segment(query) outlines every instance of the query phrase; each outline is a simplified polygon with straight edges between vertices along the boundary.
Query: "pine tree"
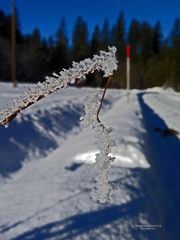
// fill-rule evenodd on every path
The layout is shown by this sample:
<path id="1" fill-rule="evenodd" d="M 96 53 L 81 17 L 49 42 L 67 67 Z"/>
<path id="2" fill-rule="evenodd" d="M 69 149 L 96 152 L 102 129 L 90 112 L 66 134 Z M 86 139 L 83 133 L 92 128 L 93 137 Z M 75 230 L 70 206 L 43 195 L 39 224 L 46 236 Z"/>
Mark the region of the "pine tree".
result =
<path id="1" fill-rule="evenodd" d="M 101 35 L 101 43 L 102 41 L 101 46 L 101 48 L 104 50 L 108 50 L 108 46 L 110 43 L 110 35 L 109 26 L 109 22 L 108 18 L 106 18 L 103 24 Z"/>
<path id="2" fill-rule="evenodd" d="M 111 83 L 111 87 L 120 88 L 125 87 L 126 77 L 125 57 L 126 42 L 125 39 L 125 24 L 124 13 L 121 11 L 115 25 L 113 26 L 111 36 L 113 45 L 115 45 L 117 49 L 117 53 L 116 55 L 119 63 L 118 66 L 119 66 L 117 72 L 113 75 L 113 79 Z"/>
<path id="3" fill-rule="evenodd" d="M 172 47 L 178 49 L 180 48 L 180 18 L 176 18 L 173 24 L 173 25 L 170 35 Z"/>
<path id="4" fill-rule="evenodd" d="M 140 47 L 140 34 L 141 28 L 140 23 L 136 20 L 132 20 L 129 27 L 128 36 L 128 42 L 131 47 L 131 59 L 137 58 L 138 53 L 139 55 Z"/>
<path id="5" fill-rule="evenodd" d="M 101 34 L 100 29 L 98 25 L 96 25 L 93 32 L 90 43 L 90 47 L 91 57 L 93 57 L 93 55 L 98 54 L 100 53 L 98 52 L 102 49 L 102 45 Z M 96 86 L 101 87 L 102 85 L 102 73 L 96 71 L 95 73 L 94 71 L 94 73 L 90 75 L 89 79 L 90 80 L 86 83 L 91 86 Z"/>
<path id="6" fill-rule="evenodd" d="M 121 57 L 125 58 L 125 24 L 124 13 L 121 11 L 118 18 L 116 23 L 114 27 L 113 28 L 113 36 L 114 34 L 113 40 L 114 38 L 113 44 L 116 46 L 117 50 L 117 55 L 119 56 L 123 56 Z"/>
<path id="7" fill-rule="evenodd" d="M 130 24 L 128 34 L 128 42 L 131 48 L 131 79 L 133 80 L 131 84 L 132 88 L 141 88 L 141 72 L 140 51 L 140 46 L 141 26 L 140 22 L 134 19 L 133 19 Z"/>
<path id="8" fill-rule="evenodd" d="M 3 11 L 0 11 L 0 79 L 6 80 L 10 80 L 11 78 L 11 32 L 11 16 L 6 16 Z M 20 49 L 20 44 L 22 44 L 22 35 L 20 29 L 19 19 L 17 11 L 17 8 L 16 11 L 16 25 L 15 23 L 16 29 L 15 28 L 16 34 L 16 46 L 17 54 L 16 52 L 17 58 L 17 74 L 19 78 L 19 76 L 21 71 L 20 68 L 20 64 L 19 64 L 21 56 L 20 57 L 20 53 L 21 47 Z"/>
<path id="9" fill-rule="evenodd" d="M 153 39 L 152 46 L 153 50 L 152 48 L 154 54 L 156 54 L 156 55 L 160 53 L 161 43 L 162 43 L 162 39 L 163 35 L 162 37 L 161 25 L 159 21 L 158 21 L 154 27 L 153 30 Z"/>
<path id="10" fill-rule="evenodd" d="M 93 55 L 98 53 L 101 48 L 101 39 L 100 30 L 98 25 L 96 25 L 94 29 L 94 31 L 92 35 L 91 41 L 90 42 L 90 46 L 91 56 L 93 56 Z"/>
<path id="11" fill-rule="evenodd" d="M 180 70 L 179 66 L 180 54 L 180 18 L 176 18 L 173 25 L 170 35 L 170 39 L 172 51 L 170 66 L 168 67 L 171 67 L 171 79 L 170 81 L 174 88 L 178 90 L 180 90 Z"/>
<path id="12" fill-rule="evenodd" d="M 24 77 L 24 81 L 30 81 L 32 82 L 43 81 L 46 73 L 45 69 L 47 69 L 47 62 L 43 47 L 42 46 L 42 42 L 40 32 L 38 28 L 37 28 L 33 31 L 32 35 L 27 38 L 23 51 L 22 58 L 22 73 Z"/>
<path id="13" fill-rule="evenodd" d="M 77 61 L 81 60 L 89 56 L 90 52 L 89 54 L 88 36 L 88 31 L 86 22 L 85 22 L 81 16 L 79 16 L 76 21 L 74 29 L 72 42 L 73 44 L 73 50 L 72 48 L 73 58 L 76 62 Z"/>
<path id="14" fill-rule="evenodd" d="M 10 72 L 11 66 L 11 49 L 10 42 L 6 39 L 0 36 L 0 80 L 7 81 L 7 80 L 10 81 L 11 77 L 11 70 Z"/>
<path id="15" fill-rule="evenodd" d="M 56 39 L 55 46 L 52 53 L 50 65 L 52 65 L 55 71 L 59 72 L 62 68 L 65 68 L 69 66 L 69 61 L 70 61 L 69 57 L 68 40 L 66 29 L 66 24 L 64 16 L 63 18 L 62 16 L 59 27 L 56 34 Z"/>
<path id="16" fill-rule="evenodd" d="M 150 57 L 152 56 L 153 52 L 153 32 L 152 28 L 148 22 L 144 21 L 141 26 L 141 54 L 144 60 L 146 60 Z"/>

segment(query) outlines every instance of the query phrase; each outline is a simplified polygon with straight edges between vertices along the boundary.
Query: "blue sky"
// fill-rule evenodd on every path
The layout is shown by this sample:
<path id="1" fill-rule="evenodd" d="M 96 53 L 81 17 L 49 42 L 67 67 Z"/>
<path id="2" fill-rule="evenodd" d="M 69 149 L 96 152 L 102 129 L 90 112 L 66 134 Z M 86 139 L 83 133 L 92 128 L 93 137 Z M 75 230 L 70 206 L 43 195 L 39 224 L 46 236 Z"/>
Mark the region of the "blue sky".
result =
<path id="1" fill-rule="evenodd" d="M 19 14 L 21 29 L 24 34 L 30 33 L 37 26 L 40 30 L 42 35 L 46 37 L 50 35 L 54 35 L 58 27 L 61 17 L 64 16 L 66 20 L 68 35 L 71 36 L 72 30 L 77 16 L 81 15 L 87 23 L 91 34 L 96 24 L 102 26 L 104 19 L 108 17 L 111 25 L 115 23 L 120 11 L 123 10 L 125 14 L 126 25 L 128 26 L 129 22 L 134 18 L 141 21 L 145 20 L 154 25 L 159 19 L 161 22 L 163 32 L 166 36 L 168 34 L 176 17 L 180 17 L 180 0 L 98 0 L 64 0 L 66 1 L 58 0 L 16 0 L 16 2 Z M 11 10 L 11 0 L 0 0 L 0 9 L 3 9 L 8 15 Z"/>

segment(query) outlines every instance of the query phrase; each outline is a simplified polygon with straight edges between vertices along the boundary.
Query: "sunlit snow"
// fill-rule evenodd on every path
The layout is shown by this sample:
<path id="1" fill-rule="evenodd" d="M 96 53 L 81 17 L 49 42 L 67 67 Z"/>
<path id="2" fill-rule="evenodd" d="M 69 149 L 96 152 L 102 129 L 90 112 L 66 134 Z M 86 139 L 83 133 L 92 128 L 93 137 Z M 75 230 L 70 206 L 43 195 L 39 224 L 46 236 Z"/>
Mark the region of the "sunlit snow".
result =
<path id="1" fill-rule="evenodd" d="M 114 153 L 109 155 L 112 157 L 114 157 L 116 158 L 114 162 L 112 164 L 113 166 L 128 167 L 132 168 L 136 167 L 149 168 L 150 166 L 149 164 L 143 156 L 139 157 L 137 153 L 136 155 L 136 151 L 135 149 L 133 154 L 132 152 L 132 158 L 124 155 L 120 155 L 117 153 L 115 152 L 118 152 L 118 149 L 117 149 L 112 152 Z M 72 160 L 72 161 L 82 163 L 88 164 L 92 164 L 95 163 L 95 155 L 99 152 L 97 151 L 89 151 L 91 152 L 81 153 L 76 155 Z"/>
<path id="2" fill-rule="evenodd" d="M 88 240 L 92 239 L 119 240 L 141 240 L 178 239 L 180 235 L 179 205 L 180 187 L 179 181 L 180 157 L 180 147 L 179 134 L 163 135 L 164 130 L 172 128 L 180 133 L 180 94 L 169 89 L 165 90 L 158 88 L 140 91 L 135 89 L 131 91 L 129 104 L 124 90 L 108 90 L 100 117 L 105 125 L 114 129 L 113 138 L 117 140 L 117 145 L 112 152 L 116 159 L 111 169 L 109 181 L 119 187 L 117 191 L 113 192 L 111 202 L 107 205 L 100 205 L 92 201 L 89 195 L 94 184 L 97 172 L 94 166 L 94 156 L 98 152 L 91 129 L 82 129 L 79 124 L 79 119 L 83 114 L 83 104 L 86 96 L 96 90 L 88 88 L 70 88 L 65 91 L 61 91 L 36 104 L 25 111 L 6 128 L 0 128 L 0 240 L 26 240 L 30 239 L 37 240 L 43 239 L 58 240 Z M 10 84 L 0 83 L 0 108 L 4 107 L 12 98 L 22 93 L 25 86 L 19 84 L 17 89 L 13 89 Z M 139 229 L 142 224 L 161 225 L 159 229 L 148 231 Z"/>

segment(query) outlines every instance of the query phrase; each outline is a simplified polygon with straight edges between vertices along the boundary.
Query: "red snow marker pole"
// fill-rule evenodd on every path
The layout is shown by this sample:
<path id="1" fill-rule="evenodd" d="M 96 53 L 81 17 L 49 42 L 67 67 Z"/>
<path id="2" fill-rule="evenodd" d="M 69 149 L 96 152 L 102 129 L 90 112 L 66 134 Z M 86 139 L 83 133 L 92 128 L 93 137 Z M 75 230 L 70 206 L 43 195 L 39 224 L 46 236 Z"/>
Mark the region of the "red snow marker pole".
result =
<path id="1" fill-rule="evenodd" d="M 130 88 L 130 48 L 129 44 L 126 48 L 126 85 L 127 93 L 128 101 L 129 103 Z"/>
<path id="2" fill-rule="evenodd" d="M 130 48 L 129 44 L 126 48 L 126 54 L 127 58 L 130 58 Z"/>

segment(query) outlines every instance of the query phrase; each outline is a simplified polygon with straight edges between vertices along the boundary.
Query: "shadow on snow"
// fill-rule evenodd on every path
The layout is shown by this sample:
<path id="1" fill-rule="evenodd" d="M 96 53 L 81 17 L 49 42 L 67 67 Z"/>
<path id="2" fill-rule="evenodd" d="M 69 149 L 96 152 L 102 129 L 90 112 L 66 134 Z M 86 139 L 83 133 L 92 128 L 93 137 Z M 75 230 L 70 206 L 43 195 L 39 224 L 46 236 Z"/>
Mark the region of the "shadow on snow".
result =
<path id="1" fill-rule="evenodd" d="M 168 127 L 164 120 L 159 117 L 144 101 L 143 97 L 145 93 L 140 93 L 138 97 L 144 118 L 145 126 L 148 132 L 151 154 L 149 161 L 152 168 L 146 169 L 131 169 L 132 176 L 127 177 L 132 177 L 139 178 L 140 187 L 137 189 L 126 182 L 121 185 L 122 178 L 119 178 L 116 182 L 120 187 L 120 188 L 124 186 L 131 196 L 131 201 L 127 203 L 116 206 L 106 206 L 96 211 L 79 214 L 72 216 L 60 221 L 52 222 L 25 232 L 10 240 L 44 240 L 54 238 L 60 240 L 67 240 L 72 239 L 83 234 L 87 234 L 96 229 L 103 227 L 102 231 L 108 236 L 108 234 L 113 234 L 105 226 L 109 224 L 113 224 L 113 230 L 118 237 L 122 236 L 118 226 L 121 222 L 119 221 L 130 221 L 128 227 L 134 239 L 163 239 L 177 239 L 180 234 L 180 221 L 179 223 L 180 208 L 178 204 L 180 201 L 180 185 L 178 184 L 180 165 L 180 141 L 175 135 L 163 137 L 154 129 L 158 128 L 164 129 Z M 139 214 L 144 212 L 150 219 L 149 223 L 156 224 L 162 224 L 162 229 L 154 231 L 143 231 L 134 227 L 131 223 L 138 224 Z M 11 226 L 0 226 L 0 233 L 8 231 L 15 226 L 22 223 L 16 223 Z M 96 238 L 92 233 L 92 239 Z"/>
<path id="2" fill-rule="evenodd" d="M 15 119 L 9 126 L 8 128 L 0 127 L 0 175 L 7 178 L 9 174 L 18 170 L 22 167 L 22 163 L 28 156 L 29 152 L 33 153 L 36 152 L 40 156 L 46 156 L 49 151 L 58 147 L 57 143 L 55 139 L 52 135 L 65 137 L 68 132 L 72 130 L 72 128 L 79 125 L 79 120 L 82 110 L 82 105 L 72 106 L 68 105 L 63 108 L 57 106 L 52 108 L 50 112 L 46 111 L 37 110 L 33 115 L 27 113 L 22 119 L 20 123 Z"/>
<path id="3" fill-rule="evenodd" d="M 163 214 L 164 227 L 168 234 L 170 239 L 178 239 L 178 236 L 180 236 L 180 218 L 179 220 L 180 212 L 180 186 L 179 182 L 180 178 L 180 143 L 179 138 L 175 135 L 168 135 L 164 136 L 159 132 L 155 129 L 169 129 L 166 123 L 150 106 L 145 103 L 143 96 L 146 94 L 158 94 L 156 93 L 140 93 L 138 96 L 140 104 L 144 118 L 145 126 L 148 133 L 150 145 L 151 153 L 149 161 L 151 166 L 155 172 L 158 182 L 154 184 L 159 184 L 159 202 L 161 210 Z"/>
<path id="4" fill-rule="evenodd" d="M 128 203 L 118 206 L 113 206 L 104 208 L 93 212 L 89 212 L 73 216 L 61 221 L 52 222 L 24 233 L 19 236 L 12 239 L 13 240 L 31 240 L 29 239 L 38 240 L 44 240 L 53 238 L 53 237 L 59 240 L 67 240 L 72 239 L 83 234 L 86 234 L 92 230 L 100 228 L 109 223 L 113 224 L 112 223 L 116 221 L 121 219 L 123 220 L 131 218 L 137 216 L 141 207 L 141 200 L 135 200 L 132 202 Z M 135 235 L 136 234 L 136 230 L 134 226 L 130 226 Z M 107 230 L 103 229 L 103 232 Z M 107 231 L 107 237 L 108 235 L 108 229 Z M 117 236 L 121 233 L 117 232 L 119 233 Z"/>

